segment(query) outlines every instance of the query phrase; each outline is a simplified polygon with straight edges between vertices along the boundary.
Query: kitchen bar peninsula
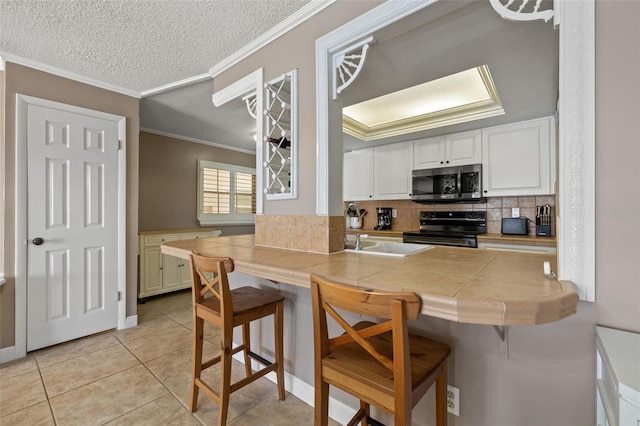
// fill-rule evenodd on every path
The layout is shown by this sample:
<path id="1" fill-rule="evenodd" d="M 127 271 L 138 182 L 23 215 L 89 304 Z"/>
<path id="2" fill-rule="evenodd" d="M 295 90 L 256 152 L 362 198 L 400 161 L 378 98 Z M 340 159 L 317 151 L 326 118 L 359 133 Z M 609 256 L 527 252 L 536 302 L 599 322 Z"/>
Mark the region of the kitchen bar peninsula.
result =
<path id="1" fill-rule="evenodd" d="M 557 321 L 576 312 L 578 296 L 573 283 L 546 277 L 543 271 L 543 263 L 549 260 L 555 271 L 556 259 L 552 255 L 439 246 L 405 257 L 387 257 L 358 253 L 318 254 L 255 246 L 253 234 L 168 242 L 161 246 L 162 253 L 187 259 L 193 250 L 204 255 L 234 258 L 236 271 L 285 284 L 309 288 L 311 272 L 351 285 L 379 289 L 413 291 L 423 298 L 422 314 L 456 322 L 502 326 L 515 325 L 536 325 Z"/>

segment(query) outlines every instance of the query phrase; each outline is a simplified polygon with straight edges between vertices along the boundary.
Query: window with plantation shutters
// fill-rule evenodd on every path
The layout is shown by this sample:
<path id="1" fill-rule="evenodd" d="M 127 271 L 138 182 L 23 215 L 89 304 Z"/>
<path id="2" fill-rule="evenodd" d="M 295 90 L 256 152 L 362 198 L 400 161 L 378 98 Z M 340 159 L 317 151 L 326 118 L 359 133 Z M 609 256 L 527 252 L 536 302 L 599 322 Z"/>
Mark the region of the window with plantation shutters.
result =
<path id="1" fill-rule="evenodd" d="M 256 210 L 256 186 L 255 169 L 201 160 L 198 163 L 198 219 L 201 225 L 206 225 L 226 223 L 249 223 L 253 224 Z"/>

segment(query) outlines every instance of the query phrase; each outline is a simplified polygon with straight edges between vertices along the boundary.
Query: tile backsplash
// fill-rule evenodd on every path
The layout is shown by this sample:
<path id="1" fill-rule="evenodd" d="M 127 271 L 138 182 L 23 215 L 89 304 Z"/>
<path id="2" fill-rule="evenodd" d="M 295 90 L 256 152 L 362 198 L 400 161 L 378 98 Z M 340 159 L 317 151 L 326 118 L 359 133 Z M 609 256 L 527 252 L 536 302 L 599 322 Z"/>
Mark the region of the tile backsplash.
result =
<path id="1" fill-rule="evenodd" d="M 486 203 L 450 204 L 422 204 L 406 200 L 378 201 L 362 201 L 356 202 L 359 209 L 365 209 L 367 212 L 363 218 L 362 230 L 372 230 L 377 223 L 376 207 L 387 207 L 397 210 L 397 217 L 392 219 L 392 230 L 403 231 L 412 231 L 419 229 L 419 211 L 460 211 L 464 210 L 473 211 L 487 211 L 487 232 L 493 234 L 500 234 L 502 218 L 510 218 L 512 207 L 520 207 L 520 217 L 526 217 L 532 221 L 528 223 L 529 235 L 535 235 L 535 226 L 536 206 L 548 204 L 551 206 L 552 225 L 552 235 L 555 235 L 555 196 L 550 195 L 546 196 L 506 197 L 488 197 Z"/>

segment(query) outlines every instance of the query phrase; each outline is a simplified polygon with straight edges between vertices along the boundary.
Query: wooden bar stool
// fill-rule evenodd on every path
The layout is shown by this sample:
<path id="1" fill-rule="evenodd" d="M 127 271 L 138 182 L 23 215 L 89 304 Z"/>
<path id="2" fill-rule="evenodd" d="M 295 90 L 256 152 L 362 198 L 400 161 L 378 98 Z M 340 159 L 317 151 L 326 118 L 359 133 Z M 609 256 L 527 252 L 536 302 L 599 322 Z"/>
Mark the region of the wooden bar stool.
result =
<path id="1" fill-rule="evenodd" d="M 193 316 L 193 354 L 191 395 L 190 408 L 191 412 L 196 410 L 199 388 L 218 404 L 218 426 L 226 425 L 230 394 L 272 371 L 276 372 L 279 400 L 285 400 L 283 345 L 283 321 L 284 297 L 276 293 L 248 286 L 230 290 L 227 273 L 234 271 L 234 261 L 229 258 L 206 257 L 193 253 L 190 258 L 192 282 Z M 250 338 L 250 322 L 274 314 L 275 362 L 271 363 L 265 359 L 251 351 Z M 204 320 L 220 328 L 221 338 L 221 350 L 220 355 L 204 362 L 202 361 Z M 247 377 L 231 384 L 231 370 L 232 356 L 239 351 L 244 351 L 245 372 Z M 217 363 L 221 364 L 219 389 L 218 393 L 201 379 L 201 372 Z M 233 328 L 242 325 L 243 344 L 232 348 Z M 255 360 L 266 367 L 256 372 L 251 370 L 251 359 Z"/>
<path id="2" fill-rule="evenodd" d="M 360 420 L 362 426 L 379 423 L 370 417 L 370 404 L 395 416 L 395 426 L 411 425 L 412 409 L 432 385 L 436 382 L 436 425 L 447 425 L 447 380 L 446 365 L 451 349 L 447 344 L 408 332 L 407 319 L 417 319 L 421 310 L 421 300 L 415 293 L 372 290 L 343 285 L 312 274 L 311 281 L 314 333 L 315 425 L 324 426 L 328 425 L 328 408 L 329 384 L 360 398 L 360 408 L 348 425 L 356 425 Z M 380 323 L 362 321 L 352 326 L 338 313 L 336 309 L 387 320 Z M 332 338 L 328 336 L 327 315 L 331 317 L 345 330 L 344 334 Z"/>

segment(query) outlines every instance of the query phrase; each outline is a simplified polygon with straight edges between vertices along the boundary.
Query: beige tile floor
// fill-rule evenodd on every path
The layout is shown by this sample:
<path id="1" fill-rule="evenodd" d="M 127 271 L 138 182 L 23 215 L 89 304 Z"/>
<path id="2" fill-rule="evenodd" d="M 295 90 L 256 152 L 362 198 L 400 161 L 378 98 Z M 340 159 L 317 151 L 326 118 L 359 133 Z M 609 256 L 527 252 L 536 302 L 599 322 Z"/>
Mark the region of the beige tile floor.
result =
<path id="1" fill-rule="evenodd" d="M 130 329 L 106 332 L 30 353 L 25 358 L 0 365 L 0 425 L 184 425 L 217 424 L 217 405 L 200 391 L 197 411 L 192 414 L 186 408 L 190 393 L 191 333 L 191 297 L 189 292 L 182 291 L 149 299 L 145 305 L 138 305 L 138 326 Z M 276 385 L 264 377 L 231 395 L 228 422 L 229 426 L 257 425 L 298 426 L 312 423 L 313 408 L 288 393 L 285 401 L 278 401 Z M 205 356 L 213 356 L 218 346 L 214 343 L 219 335 L 214 327 L 205 325 Z M 242 377 L 243 365 L 234 362 L 233 377 Z M 215 367 L 202 375 L 217 384 Z"/>

